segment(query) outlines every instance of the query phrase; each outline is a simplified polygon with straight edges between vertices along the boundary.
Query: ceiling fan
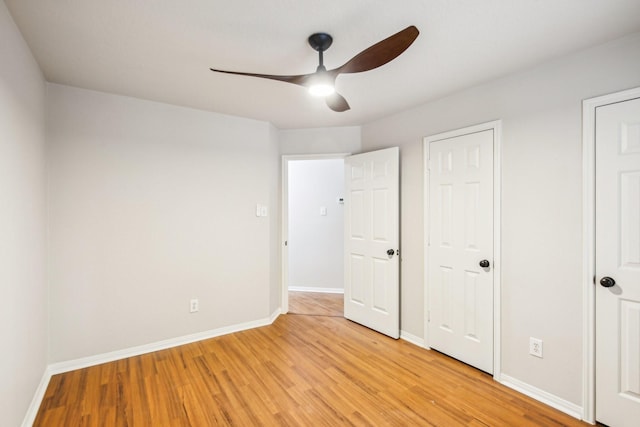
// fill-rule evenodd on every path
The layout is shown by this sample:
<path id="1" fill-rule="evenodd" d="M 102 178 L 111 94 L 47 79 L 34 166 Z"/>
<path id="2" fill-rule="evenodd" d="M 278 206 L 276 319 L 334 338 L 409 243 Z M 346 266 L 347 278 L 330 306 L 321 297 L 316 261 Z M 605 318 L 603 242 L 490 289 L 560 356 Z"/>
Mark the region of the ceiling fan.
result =
<path id="1" fill-rule="evenodd" d="M 334 85 L 337 76 L 341 74 L 356 73 L 373 70 L 393 60 L 406 50 L 415 40 L 420 33 L 415 26 L 410 26 L 375 44 L 356 55 L 340 67 L 328 71 L 323 63 L 323 53 L 331 46 L 333 39 L 328 33 L 313 33 L 308 39 L 310 46 L 319 53 L 319 65 L 314 73 L 299 75 L 273 75 L 228 71 L 210 68 L 211 71 L 230 74 L 263 78 L 285 82 L 307 87 L 312 95 L 325 97 L 326 102 L 330 109 L 337 112 L 341 112 L 351 109 L 344 97 L 335 92 Z"/>

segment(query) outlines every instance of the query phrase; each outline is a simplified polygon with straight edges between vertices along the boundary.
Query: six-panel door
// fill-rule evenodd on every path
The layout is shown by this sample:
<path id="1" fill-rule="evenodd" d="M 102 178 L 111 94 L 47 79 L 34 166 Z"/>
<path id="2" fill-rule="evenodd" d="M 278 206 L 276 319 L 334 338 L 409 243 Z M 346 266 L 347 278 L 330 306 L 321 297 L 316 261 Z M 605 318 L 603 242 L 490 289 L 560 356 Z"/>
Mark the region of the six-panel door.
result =
<path id="1" fill-rule="evenodd" d="M 596 416 L 597 420 L 608 425 L 624 427 L 640 425 L 640 98 L 599 107 L 596 111 L 596 333 Z"/>
<path id="2" fill-rule="evenodd" d="M 428 320 L 429 346 L 489 373 L 493 373 L 493 129 L 429 142 L 429 205 L 428 226 L 429 232 L 427 276 L 428 284 Z"/>
<path id="3" fill-rule="evenodd" d="M 393 148 L 356 155 L 345 158 L 345 280 L 344 311 L 345 317 L 394 338 L 399 338 L 399 256 L 397 252 L 399 248 L 399 148 Z"/>

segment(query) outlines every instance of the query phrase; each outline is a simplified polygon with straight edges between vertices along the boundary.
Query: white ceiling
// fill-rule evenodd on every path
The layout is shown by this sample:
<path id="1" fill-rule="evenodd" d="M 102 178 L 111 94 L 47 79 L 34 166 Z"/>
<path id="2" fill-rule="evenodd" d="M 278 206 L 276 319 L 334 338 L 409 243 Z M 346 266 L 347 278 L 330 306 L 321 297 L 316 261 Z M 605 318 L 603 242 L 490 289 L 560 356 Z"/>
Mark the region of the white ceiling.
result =
<path id="1" fill-rule="evenodd" d="M 279 128 L 293 128 L 359 125 L 503 75 L 640 30 L 640 0 L 297 0 L 4 0 L 47 78 L 47 81 L 273 122 Z M 329 110 L 321 99 L 311 97 L 303 87 L 275 81 L 213 73 L 209 68 L 270 74 L 303 74 L 315 71 L 318 54 L 307 45 L 307 37 L 314 32 L 329 32 L 335 41 L 324 57 L 328 70 L 343 64 L 357 53 L 409 25 L 415 25 L 422 32 L 414 44 L 396 60 L 371 72 L 339 76 L 335 87 L 351 104 L 351 110 L 340 114 Z"/>

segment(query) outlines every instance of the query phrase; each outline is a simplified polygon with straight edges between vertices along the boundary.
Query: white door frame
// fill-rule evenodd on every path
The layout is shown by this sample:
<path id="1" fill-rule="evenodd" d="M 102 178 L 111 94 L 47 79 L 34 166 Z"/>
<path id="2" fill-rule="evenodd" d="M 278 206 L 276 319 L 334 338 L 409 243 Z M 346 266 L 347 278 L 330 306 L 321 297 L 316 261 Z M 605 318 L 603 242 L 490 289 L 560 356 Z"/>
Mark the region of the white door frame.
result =
<path id="1" fill-rule="evenodd" d="M 281 210 L 281 243 L 280 247 L 281 257 L 281 280 L 282 284 L 281 291 L 281 313 L 285 314 L 288 313 L 288 289 L 289 281 L 288 276 L 289 266 L 287 241 L 288 243 L 288 221 L 289 217 L 288 212 L 288 169 L 290 161 L 301 160 L 320 160 L 343 159 L 352 153 L 333 153 L 331 154 L 290 155 L 282 155 L 281 188 L 282 199 Z"/>
<path id="2" fill-rule="evenodd" d="M 583 123 L 582 138 L 583 164 L 583 272 L 582 283 L 584 288 L 583 297 L 583 408 L 582 420 L 592 424 L 596 423 L 595 404 L 595 376 L 596 372 L 595 361 L 595 268 L 595 145 L 595 128 L 596 108 L 602 106 L 640 97 L 640 87 L 611 94 L 583 100 L 582 119 Z"/>
<path id="3" fill-rule="evenodd" d="M 424 287 L 424 347 L 430 349 L 428 330 L 428 296 L 429 292 L 428 269 L 429 253 L 428 249 L 429 235 L 429 175 L 428 171 L 429 151 L 429 142 L 489 130 L 493 130 L 494 143 L 493 148 L 493 155 L 494 169 L 493 174 L 494 206 L 494 236 L 493 240 L 494 250 L 493 266 L 494 270 L 493 295 L 493 327 L 494 331 L 493 354 L 493 377 L 496 381 L 500 381 L 501 363 L 501 327 L 501 249 L 500 245 L 501 239 L 501 130 L 502 124 L 501 120 L 497 120 L 422 138 L 423 140 L 423 174 L 424 180 L 423 184 L 424 204 L 423 210 L 424 218 L 424 275 L 423 279 Z"/>

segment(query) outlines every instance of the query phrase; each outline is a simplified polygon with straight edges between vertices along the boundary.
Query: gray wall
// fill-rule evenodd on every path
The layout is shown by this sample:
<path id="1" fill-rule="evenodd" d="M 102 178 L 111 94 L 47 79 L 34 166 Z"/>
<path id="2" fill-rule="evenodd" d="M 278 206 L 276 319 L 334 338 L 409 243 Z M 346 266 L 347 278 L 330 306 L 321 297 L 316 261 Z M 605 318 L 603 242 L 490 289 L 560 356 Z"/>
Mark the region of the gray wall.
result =
<path id="1" fill-rule="evenodd" d="M 502 164 L 502 373 L 578 405 L 582 405 L 582 247 L 581 226 L 582 202 L 581 100 L 640 85 L 640 33 L 541 66 L 488 83 L 363 126 L 362 131 L 362 150 L 367 151 L 396 145 L 401 147 L 401 237 L 402 241 L 401 330 L 420 337 L 424 335 L 423 284 L 423 202 L 422 137 L 496 119 L 503 120 Z M 544 360 L 528 356 L 528 340 L 531 335 L 544 340 Z"/>
<path id="2" fill-rule="evenodd" d="M 281 130 L 279 134 L 280 148 L 280 153 L 284 155 L 305 154 L 322 154 L 355 153 L 360 152 L 361 146 L 361 128 L 357 126 L 345 127 L 322 128 L 306 129 Z"/>
<path id="3" fill-rule="evenodd" d="M 271 295 L 279 276 L 273 256 L 279 213 L 277 204 L 278 148 L 268 123 L 63 86 L 48 84 L 47 121 L 50 201 L 49 205 L 51 310 L 51 362 L 65 361 L 267 318 L 271 313 Z M 257 203 L 270 206 L 270 217 L 256 217 L 255 208 Z M 189 314 L 189 299 L 199 298 L 200 312 Z"/>
<path id="4" fill-rule="evenodd" d="M 340 159 L 318 159 L 314 160 L 292 160 L 288 162 L 288 235 L 289 267 L 288 284 L 289 288 L 308 288 L 327 291 L 340 291 L 344 290 L 343 267 L 344 245 L 343 226 L 344 206 L 338 203 L 337 199 L 344 196 L 344 161 Z M 326 209 L 325 215 L 320 214 L 321 206 Z"/>
<path id="5" fill-rule="evenodd" d="M 281 176 L 279 146 L 279 131 L 273 126 L 269 126 L 269 133 L 270 155 L 271 159 L 270 164 L 269 187 L 270 196 L 269 200 L 270 216 L 270 249 L 269 253 L 270 263 L 270 290 L 269 313 L 273 314 L 280 311 L 282 294 L 281 269 L 281 199 Z"/>
<path id="6" fill-rule="evenodd" d="M 45 83 L 37 64 L 7 10 L 4 2 L 0 2 L 0 95 L 0 287 L 0 340 L 2 347 L 0 354 L 0 425 L 9 426 L 20 425 L 46 368 L 48 343 L 46 267 L 45 253 L 46 223 L 45 146 L 44 118 L 45 112 Z"/>

